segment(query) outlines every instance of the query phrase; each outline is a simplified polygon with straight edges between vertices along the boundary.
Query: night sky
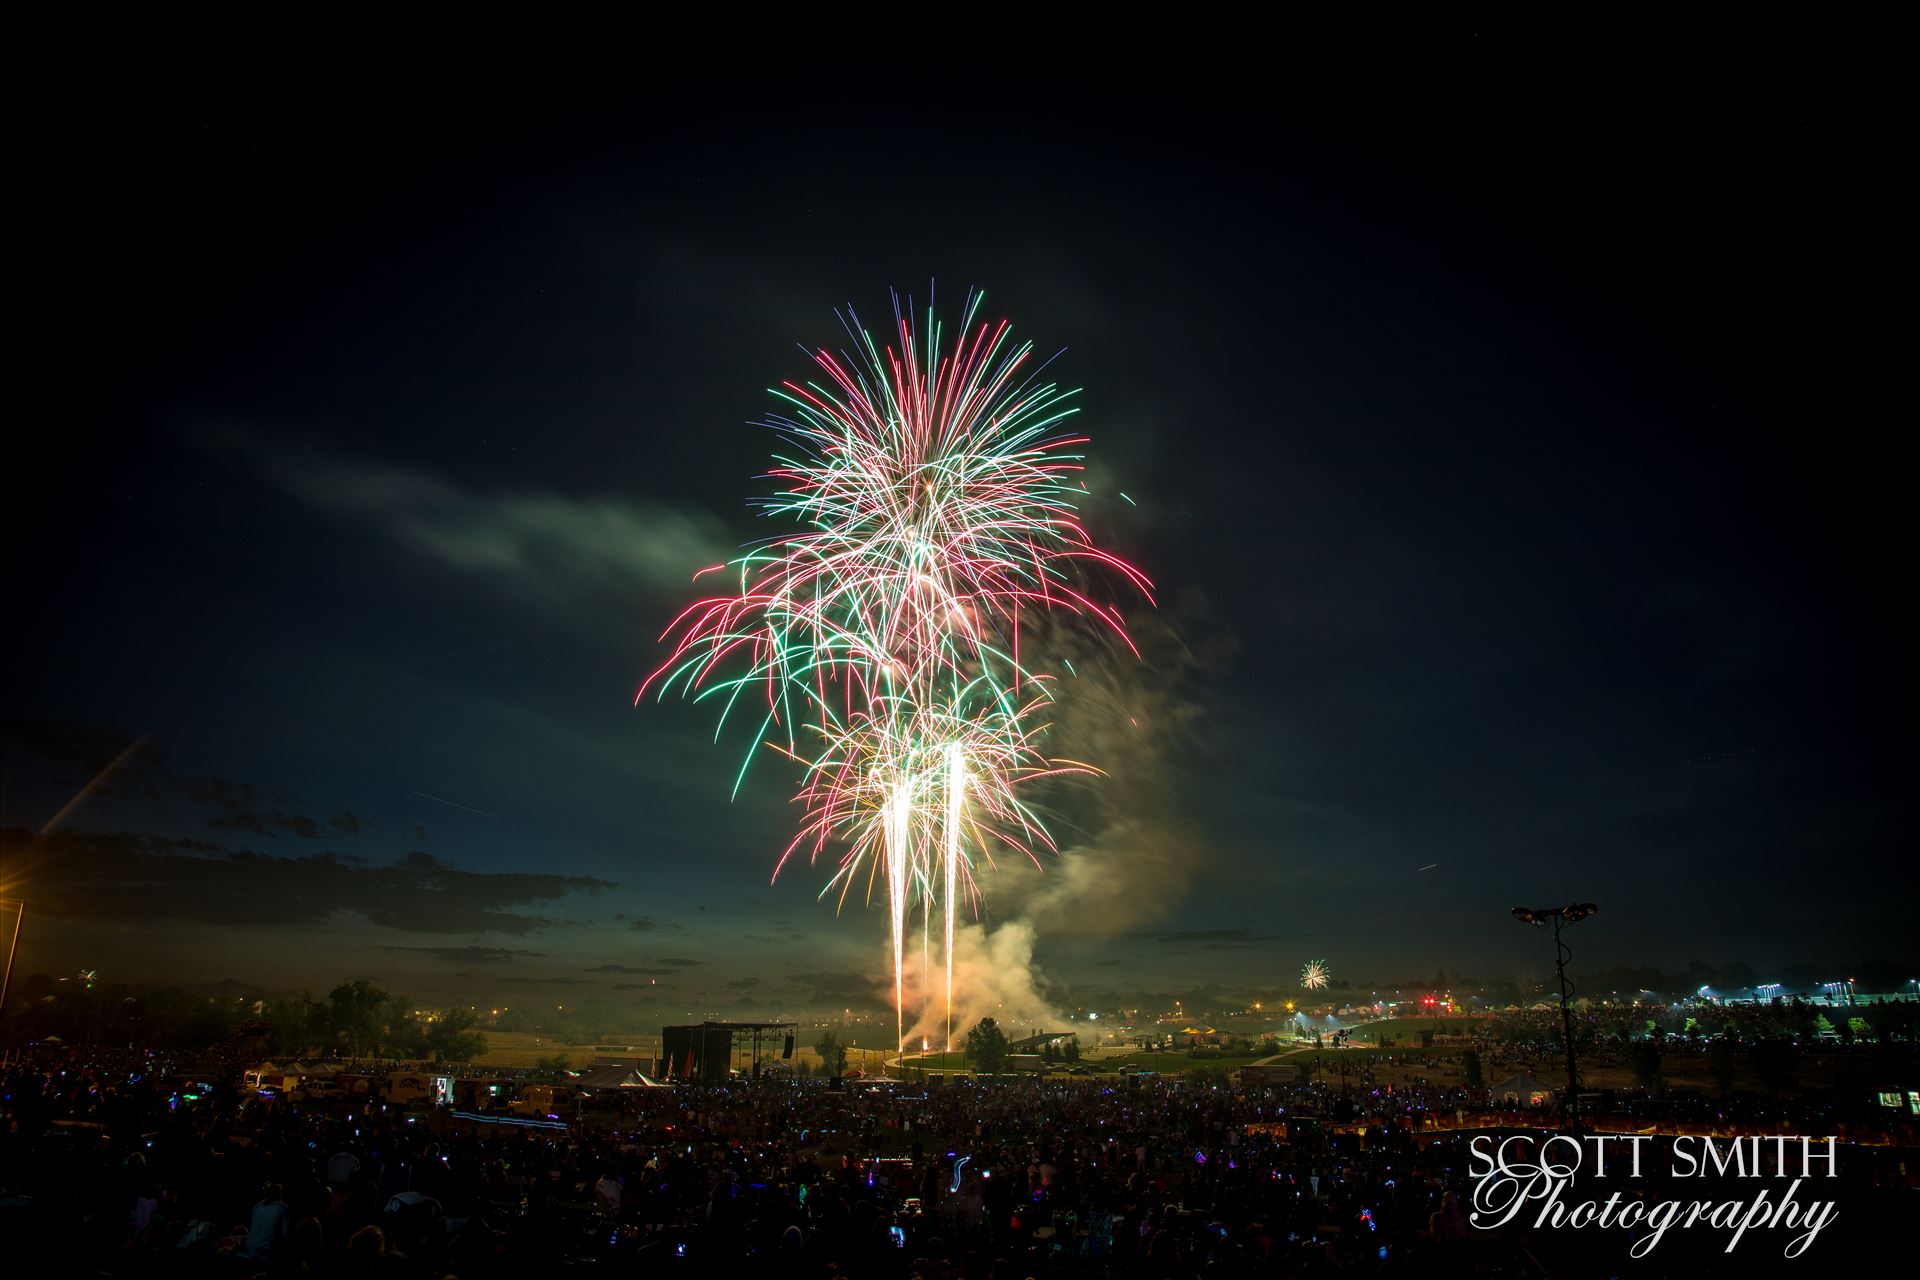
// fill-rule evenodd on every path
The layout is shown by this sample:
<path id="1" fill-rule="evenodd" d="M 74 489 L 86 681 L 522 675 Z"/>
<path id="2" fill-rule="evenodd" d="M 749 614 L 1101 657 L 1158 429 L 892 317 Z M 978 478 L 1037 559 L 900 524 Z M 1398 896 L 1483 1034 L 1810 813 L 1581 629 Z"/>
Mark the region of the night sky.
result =
<path id="1" fill-rule="evenodd" d="M 882 982 L 885 913 L 815 901 L 823 873 L 768 876 L 790 826 L 790 773 L 764 757 L 728 800 L 743 741 L 714 742 L 706 707 L 631 702 L 692 574 L 767 529 L 748 507 L 771 448 L 766 388 L 807 371 L 801 344 L 841 344 L 836 306 L 883 326 L 892 287 L 951 316 L 973 286 L 1079 388 L 1095 466 L 1088 524 L 1156 580 L 1150 662 L 1112 675 L 1158 731 L 1116 763 L 1143 773 L 1061 801 L 1072 864 L 987 884 L 995 921 L 1031 919 L 1041 974 L 1068 1006 L 1092 993 L 1280 986 L 1315 956 L 1346 977 L 1517 976 L 1548 961 L 1507 908 L 1590 898 L 1603 909 L 1578 935 L 1579 964 L 1846 963 L 1910 940 L 1911 630 L 1895 559 L 1909 477 L 1895 461 L 1903 414 L 1875 393 L 1894 340 L 1875 302 L 1890 286 L 1898 149 L 1869 79 L 1786 73 L 1790 45 L 1701 45 L 1577 60 L 1561 46 L 1463 29 L 1381 61 L 1344 47 L 1213 74 L 974 71 L 916 85 L 911 69 L 660 68 L 627 84 L 538 92 L 511 78 L 409 85 L 206 77 L 107 84 L 32 141 L 20 406 L 7 440 L 4 881 L 30 904 L 20 970 L 317 988 L 363 974 L 425 1002 L 575 992 L 670 1016 L 852 1004 Z M 28 839 L 134 740 L 122 768 L 43 837 Z"/>

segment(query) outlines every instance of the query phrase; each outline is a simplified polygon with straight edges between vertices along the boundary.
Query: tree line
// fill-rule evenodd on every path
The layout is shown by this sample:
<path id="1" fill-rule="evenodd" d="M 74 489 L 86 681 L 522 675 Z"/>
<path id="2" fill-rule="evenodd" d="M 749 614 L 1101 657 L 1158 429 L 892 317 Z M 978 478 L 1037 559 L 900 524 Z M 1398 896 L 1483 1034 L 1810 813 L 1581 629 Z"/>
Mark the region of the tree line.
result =
<path id="1" fill-rule="evenodd" d="M 62 981 L 35 974 L 23 982 L 6 1010 L 5 1038 L 13 1042 L 61 1040 L 70 1044 L 123 1044 L 149 1048 L 203 1051 L 225 1049 L 265 1058 L 382 1058 L 462 1063 L 480 1056 L 487 1046 L 475 1011 L 464 1007 L 435 1012 L 431 1019 L 418 1015 L 412 998 L 388 992 L 363 978 L 337 985 L 322 1001 L 309 993 L 259 999 L 242 996 L 197 994 L 175 986 L 149 991 L 97 986 L 82 975 Z"/>

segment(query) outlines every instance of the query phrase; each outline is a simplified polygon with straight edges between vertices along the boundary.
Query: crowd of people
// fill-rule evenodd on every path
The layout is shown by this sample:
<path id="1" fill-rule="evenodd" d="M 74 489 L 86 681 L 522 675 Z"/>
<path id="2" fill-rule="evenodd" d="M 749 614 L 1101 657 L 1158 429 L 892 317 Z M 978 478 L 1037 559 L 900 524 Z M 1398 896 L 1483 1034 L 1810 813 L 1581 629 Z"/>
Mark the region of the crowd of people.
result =
<path id="1" fill-rule="evenodd" d="M 1744 1048 L 1779 1041 L 1830 1052 L 1898 1041 L 1911 1046 L 1920 1021 L 1920 997 L 1893 997 L 1857 1005 L 1815 1003 L 1798 998 L 1757 1001 L 1706 1001 L 1678 1004 L 1636 1005 L 1599 1004 L 1575 1009 L 1571 1022 L 1578 1050 L 1623 1056 L 1634 1042 L 1652 1037 L 1672 1052 L 1701 1052 L 1715 1039 L 1724 1037 Z M 1558 1054 L 1564 1033 L 1562 1015 L 1557 1008 L 1511 1011 L 1495 1017 L 1476 1019 L 1469 1037 L 1483 1053 L 1536 1056 Z"/>
<path id="2" fill-rule="evenodd" d="M 81 1059 L 71 1053 L 19 1063 L 6 1076 L 0 1156 L 0 1219 L 20 1248 L 53 1251 L 73 1274 L 387 1277 L 476 1280 L 573 1270 L 611 1274 L 733 1275 L 764 1263 L 805 1279 L 978 1280 L 1057 1274 L 1171 1278 L 1252 1275 L 1541 1274 L 1539 1251 L 1564 1242 L 1468 1230 L 1466 1137 L 1429 1133 L 1422 1113 L 1466 1103 L 1456 1090 L 1353 1091 L 1325 1078 L 1251 1090 L 1170 1080 L 993 1080 L 835 1088 L 830 1081 L 740 1081 L 704 1088 L 625 1090 L 559 1130 L 479 1123 L 363 1099 L 308 1106 L 223 1085 L 200 1097 L 180 1093 L 152 1057 Z"/>

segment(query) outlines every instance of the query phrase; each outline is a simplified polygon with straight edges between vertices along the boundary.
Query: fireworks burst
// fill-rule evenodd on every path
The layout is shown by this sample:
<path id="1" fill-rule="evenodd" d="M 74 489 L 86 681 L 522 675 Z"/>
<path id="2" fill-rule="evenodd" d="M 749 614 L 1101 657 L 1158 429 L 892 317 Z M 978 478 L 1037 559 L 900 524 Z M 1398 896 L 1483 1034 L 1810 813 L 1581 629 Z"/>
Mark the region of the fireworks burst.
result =
<path id="1" fill-rule="evenodd" d="M 774 875 L 803 849 L 811 863 L 836 842 L 844 851 L 824 891 L 842 904 L 857 883 L 869 901 L 883 889 L 892 933 L 897 1031 L 904 1029 L 905 937 L 912 906 L 921 907 L 923 952 L 930 954 L 936 906 L 944 924 L 948 1042 L 952 1043 L 954 911 L 961 900 L 978 903 L 976 867 L 1007 847 L 1036 860 L 1054 844 L 1019 790 L 1037 779 L 1094 768 L 1047 757 L 1040 747 L 1054 682 L 1023 663 L 1021 618 L 1035 608 L 1092 617 L 1131 648 L 1119 610 L 1089 595 L 1089 578 L 1115 578 L 1151 599 L 1145 575 L 1095 545 L 1078 518 L 1085 437 L 1066 432 L 1073 392 L 1041 379 L 1031 343 L 1013 344 L 1006 323 L 977 322 L 978 294 L 971 296 L 950 349 L 930 308 L 919 335 L 895 297 L 893 345 L 881 345 L 848 312 L 842 317 L 855 353 L 815 352 L 816 380 L 776 388 L 784 410 L 766 422 L 786 442 L 770 475 L 781 489 L 760 504 L 767 515 L 798 525 L 717 568 L 732 586 L 684 609 L 663 634 L 673 651 L 642 687 L 720 701 L 722 723 L 745 706 L 758 707 L 757 740 L 799 764 L 803 818 Z"/>
<path id="2" fill-rule="evenodd" d="M 1306 990 L 1322 990 L 1328 987 L 1330 980 L 1330 971 L 1325 960 L 1311 960 L 1303 966 L 1300 977 L 1300 985 Z"/>

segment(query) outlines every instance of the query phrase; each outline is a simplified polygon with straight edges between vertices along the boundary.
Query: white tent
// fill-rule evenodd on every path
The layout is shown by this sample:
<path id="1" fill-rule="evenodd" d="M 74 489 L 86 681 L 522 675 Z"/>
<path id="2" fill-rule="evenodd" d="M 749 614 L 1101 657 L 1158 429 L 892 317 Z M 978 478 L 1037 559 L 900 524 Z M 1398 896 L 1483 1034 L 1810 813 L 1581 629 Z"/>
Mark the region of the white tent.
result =
<path id="1" fill-rule="evenodd" d="M 1489 1089 L 1491 1096 L 1497 1100 L 1517 1099 L 1525 1106 L 1545 1105 L 1551 1102 L 1555 1095 L 1554 1089 L 1526 1073 L 1520 1073 Z"/>
<path id="2" fill-rule="evenodd" d="M 577 1087 L 589 1091 L 637 1088 L 657 1088 L 670 1087 L 650 1078 L 636 1067 L 615 1065 L 589 1068 L 579 1073 L 573 1082 Z"/>

